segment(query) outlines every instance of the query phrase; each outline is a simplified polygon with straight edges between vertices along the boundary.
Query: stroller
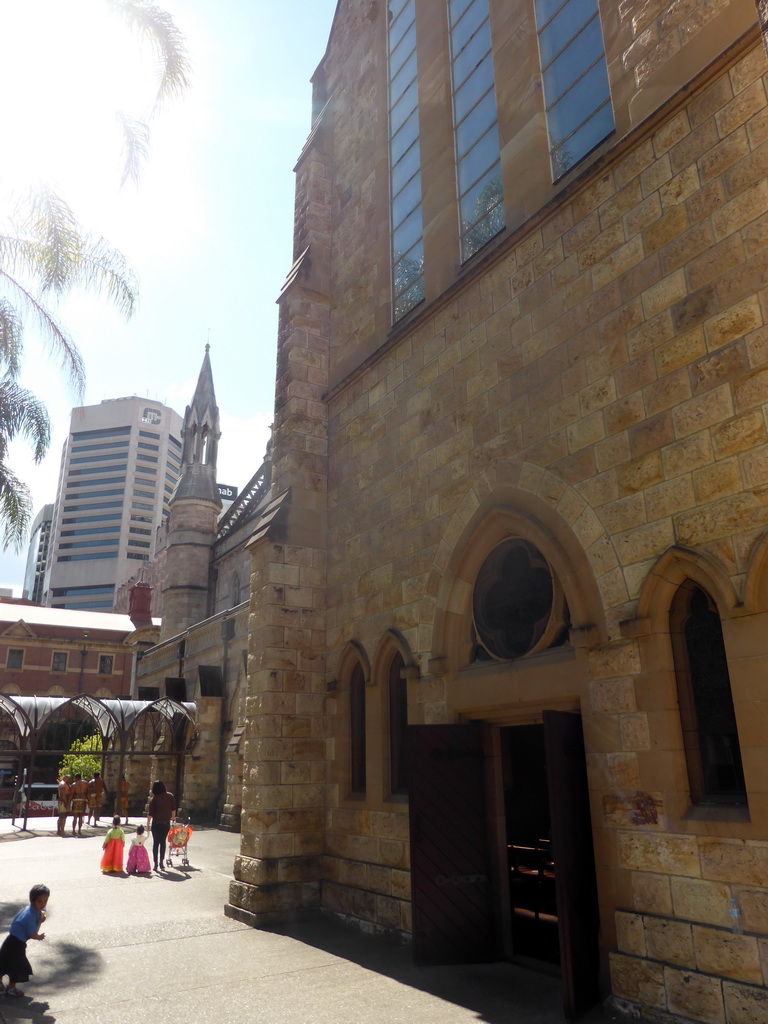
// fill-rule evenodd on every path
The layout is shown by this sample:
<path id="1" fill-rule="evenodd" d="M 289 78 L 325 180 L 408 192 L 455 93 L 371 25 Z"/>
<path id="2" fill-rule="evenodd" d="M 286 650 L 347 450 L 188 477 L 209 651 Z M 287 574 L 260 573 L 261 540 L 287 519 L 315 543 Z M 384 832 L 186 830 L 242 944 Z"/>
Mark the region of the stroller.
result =
<path id="1" fill-rule="evenodd" d="M 179 858 L 181 866 L 189 866 L 187 851 L 188 842 L 193 830 L 189 822 L 189 818 L 180 811 L 177 815 L 177 820 L 171 824 L 167 838 L 167 856 L 166 865 L 172 868 L 174 855 Z M 186 816 L 186 823 L 181 819 Z"/>

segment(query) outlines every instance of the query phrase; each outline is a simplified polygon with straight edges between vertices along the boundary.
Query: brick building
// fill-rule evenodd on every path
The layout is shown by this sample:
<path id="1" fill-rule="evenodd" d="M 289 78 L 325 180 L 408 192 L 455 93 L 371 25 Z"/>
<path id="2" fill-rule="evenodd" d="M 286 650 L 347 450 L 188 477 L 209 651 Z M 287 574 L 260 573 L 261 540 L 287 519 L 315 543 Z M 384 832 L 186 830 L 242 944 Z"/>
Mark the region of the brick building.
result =
<path id="1" fill-rule="evenodd" d="M 73 696 L 79 693 L 108 698 L 130 695 L 136 631 L 128 615 L 46 608 L 24 601 L 0 601 L 0 692 L 11 695 Z"/>
<path id="2" fill-rule="evenodd" d="M 604 997 L 659 1019 L 744 1024 L 768 1017 L 768 802 L 765 779 L 768 697 L 763 680 L 768 644 L 768 342 L 765 282 L 768 262 L 768 68 L 754 0 L 715 3 L 586 0 L 340 0 L 325 55 L 314 77 L 314 123 L 296 169 L 295 262 L 281 295 L 272 482 L 275 493 L 289 492 L 285 524 L 252 543 L 249 668 L 241 846 L 227 912 L 254 925 L 316 908 L 411 936 L 424 962 L 523 957 L 559 962 L 569 1014 Z"/>

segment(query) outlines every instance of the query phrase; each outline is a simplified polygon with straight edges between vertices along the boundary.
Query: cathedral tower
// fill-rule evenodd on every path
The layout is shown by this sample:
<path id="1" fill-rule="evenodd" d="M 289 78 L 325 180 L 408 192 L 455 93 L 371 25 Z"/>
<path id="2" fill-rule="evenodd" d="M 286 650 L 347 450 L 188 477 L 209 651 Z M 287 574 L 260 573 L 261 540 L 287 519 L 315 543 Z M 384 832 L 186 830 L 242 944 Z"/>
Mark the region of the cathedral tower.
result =
<path id="1" fill-rule="evenodd" d="M 221 434 L 209 354 L 209 344 L 206 350 L 192 402 L 186 409 L 181 433 L 183 442 L 181 475 L 169 505 L 166 551 L 166 576 L 163 591 L 162 640 L 171 637 L 208 616 L 209 606 L 211 550 L 216 538 L 217 520 L 222 504 L 216 484 L 216 466 L 218 442 Z"/>

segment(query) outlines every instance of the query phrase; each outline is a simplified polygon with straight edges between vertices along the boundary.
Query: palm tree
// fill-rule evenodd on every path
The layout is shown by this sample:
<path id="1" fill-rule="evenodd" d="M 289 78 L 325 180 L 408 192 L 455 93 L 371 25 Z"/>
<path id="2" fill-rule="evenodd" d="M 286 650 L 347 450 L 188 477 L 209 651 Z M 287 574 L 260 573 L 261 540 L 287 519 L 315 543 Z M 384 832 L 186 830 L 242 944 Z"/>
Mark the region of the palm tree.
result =
<path id="1" fill-rule="evenodd" d="M 127 319 L 133 314 L 137 297 L 136 281 L 122 254 L 97 235 L 84 233 L 68 203 L 52 188 L 46 185 L 30 188 L 0 222 L 0 526 L 3 547 L 20 548 L 25 538 L 32 510 L 30 490 L 10 469 L 7 462 L 9 443 L 19 436 L 29 441 L 36 464 L 45 456 L 50 442 L 50 425 L 44 405 L 29 391 L 18 384 L 25 322 L 31 318 L 54 354 L 61 359 L 63 373 L 79 398 L 83 396 L 85 375 L 80 353 L 65 327 L 47 305 L 49 298 L 59 299 L 77 288 L 108 298 Z M 182 36 L 168 13 L 147 0 L 104 0 L 109 9 L 124 19 L 130 29 L 149 42 L 159 58 L 158 84 L 152 114 L 169 99 L 178 96 L 188 85 L 189 66 Z M 125 138 L 122 181 L 137 181 L 149 138 L 148 122 L 118 112 Z"/>

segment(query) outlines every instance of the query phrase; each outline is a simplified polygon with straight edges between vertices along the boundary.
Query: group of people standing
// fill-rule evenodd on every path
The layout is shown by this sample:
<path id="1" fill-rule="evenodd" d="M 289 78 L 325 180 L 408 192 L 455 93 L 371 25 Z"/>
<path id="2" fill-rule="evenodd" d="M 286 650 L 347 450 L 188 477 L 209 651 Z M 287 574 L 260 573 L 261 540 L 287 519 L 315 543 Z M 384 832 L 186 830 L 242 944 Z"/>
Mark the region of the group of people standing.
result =
<path id="1" fill-rule="evenodd" d="M 153 783 L 152 794 L 147 811 L 147 830 L 151 830 L 153 842 L 153 854 L 154 870 L 159 870 L 165 860 L 167 837 L 172 824 L 176 819 L 176 803 L 174 795 L 168 791 L 162 781 L 158 780 Z M 120 817 L 117 815 L 113 818 L 112 827 L 105 835 L 102 849 L 101 870 L 105 873 L 122 873 L 125 836 Z M 148 873 L 150 869 L 149 857 L 144 845 L 148 837 L 143 825 L 139 825 L 131 840 L 131 847 L 126 868 L 127 873 Z"/>
<path id="2" fill-rule="evenodd" d="M 95 771 L 93 777 L 87 782 L 80 773 L 75 773 L 73 782 L 68 774 L 62 775 L 58 784 L 58 816 L 57 835 L 64 836 L 68 814 L 72 813 L 72 835 L 82 835 L 83 819 L 86 825 L 97 824 L 102 814 L 107 791 L 102 777 L 99 771 Z M 121 781 L 119 800 L 119 809 L 123 816 L 127 815 L 128 782 L 124 774 Z"/>

